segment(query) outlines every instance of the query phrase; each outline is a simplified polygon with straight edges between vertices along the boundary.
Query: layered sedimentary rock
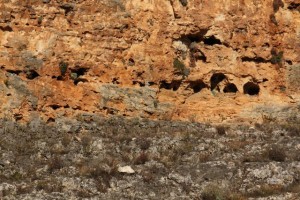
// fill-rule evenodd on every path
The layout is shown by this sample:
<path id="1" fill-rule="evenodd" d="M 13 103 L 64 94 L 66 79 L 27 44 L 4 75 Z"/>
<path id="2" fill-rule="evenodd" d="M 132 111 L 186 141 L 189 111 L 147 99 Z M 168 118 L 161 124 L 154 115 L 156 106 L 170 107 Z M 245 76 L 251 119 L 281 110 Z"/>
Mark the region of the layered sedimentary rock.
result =
<path id="1" fill-rule="evenodd" d="M 73 117 L 88 113 L 121 115 L 132 117 L 138 116 L 156 119 L 173 119 L 214 122 L 224 122 L 260 120 L 264 116 L 280 118 L 286 118 L 299 111 L 300 65 L 300 0 L 294 0 L 254 0 L 240 0 L 236 1 L 224 0 L 90 0 L 29 0 L 25 1 L 1 0 L 0 5 L 0 97 L 1 116 L 26 121 L 39 117 L 51 122 L 60 117 Z"/>

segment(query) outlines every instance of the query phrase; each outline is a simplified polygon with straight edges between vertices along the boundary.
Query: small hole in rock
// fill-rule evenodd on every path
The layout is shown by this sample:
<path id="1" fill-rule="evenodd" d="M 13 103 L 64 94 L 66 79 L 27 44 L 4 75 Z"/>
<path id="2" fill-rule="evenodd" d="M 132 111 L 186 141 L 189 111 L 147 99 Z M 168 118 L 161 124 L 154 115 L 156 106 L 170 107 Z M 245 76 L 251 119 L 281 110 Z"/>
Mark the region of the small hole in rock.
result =
<path id="1" fill-rule="evenodd" d="M 76 69 L 71 69 L 72 74 L 73 73 L 76 73 L 78 77 L 79 76 L 85 75 L 88 70 L 87 68 L 74 68 Z"/>
<path id="2" fill-rule="evenodd" d="M 51 117 L 47 120 L 47 123 L 55 122 L 55 119 Z"/>
<path id="3" fill-rule="evenodd" d="M 252 82 L 248 82 L 243 86 L 244 92 L 244 94 L 253 95 L 258 95 L 260 91 L 260 89 L 258 85 Z"/>
<path id="4" fill-rule="evenodd" d="M 129 57 L 128 64 L 130 66 L 134 66 L 135 64 L 135 63 L 134 59 L 130 58 Z"/>
<path id="5" fill-rule="evenodd" d="M 133 85 L 135 85 L 139 84 L 140 87 L 144 87 L 145 85 L 145 83 L 138 81 L 133 81 Z"/>
<path id="6" fill-rule="evenodd" d="M 207 86 L 203 81 L 199 80 L 195 81 L 190 81 L 189 86 L 191 88 L 192 88 L 194 93 L 197 93 L 201 91 L 202 89 L 207 88 Z"/>
<path id="7" fill-rule="evenodd" d="M 74 84 L 77 85 L 78 85 L 79 82 L 85 83 L 83 82 L 88 82 L 88 80 L 83 78 L 78 78 L 74 80 Z"/>
<path id="8" fill-rule="evenodd" d="M 28 71 L 26 74 L 26 78 L 31 80 L 37 78 L 39 75 L 36 71 L 32 70 Z"/>
<path id="9" fill-rule="evenodd" d="M 165 82 L 167 81 L 161 81 L 160 84 L 160 89 L 163 88 L 169 90 L 177 91 L 179 88 L 181 84 L 181 81 L 174 81 L 174 80 L 170 83 Z"/>
<path id="10" fill-rule="evenodd" d="M 226 80 L 226 76 L 222 73 L 216 73 L 215 75 L 214 73 L 210 80 L 211 86 L 211 90 L 213 90 L 217 87 L 219 83 L 223 81 L 225 78 Z"/>
<path id="11" fill-rule="evenodd" d="M 56 110 L 62 106 L 58 105 L 54 105 L 56 104 L 52 105 L 49 105 L 49 107 L 50 107 L 54 110 Z"/>
<path id="12" fill-rule="evenodd" d="M 209 45 L 222 44 L 220 40 L 218 39 L 213 35 L 214 36 L 212 36 L 205 38 L 204 39 L 204 44 Z"/>
<path id="13" fill-rule="evenodd" d="M 120 78 L 113 78 L 112 81 L 113 84 L 119 84 L 121 83 L 117 80 Z"/>
<path id="14" fill-rule="evenodd" d="M 226 85 L 223 91 L 225 93 L 236 93 L 238 90 L 235 84 L 231 83 L 230 83 Z"/>

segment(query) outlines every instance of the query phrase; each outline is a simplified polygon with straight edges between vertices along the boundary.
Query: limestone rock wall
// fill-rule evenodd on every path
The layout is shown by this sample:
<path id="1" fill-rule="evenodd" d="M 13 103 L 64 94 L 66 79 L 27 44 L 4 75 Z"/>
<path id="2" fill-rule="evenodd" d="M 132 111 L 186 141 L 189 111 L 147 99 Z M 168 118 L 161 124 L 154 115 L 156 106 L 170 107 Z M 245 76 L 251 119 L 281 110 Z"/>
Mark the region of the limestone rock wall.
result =
<path id="1" fill-rule="evenodd" d="M 235 1 L 225 0 L 96 0 L 28 0 L 24 1 L 10 0 L 0 0 L 0 97 L 1 116 L 15 119 L 28 121 L 37 116 L 49 121 L 54 121 L 58 117 L 78 116 L 83 113 L 112 114 L 134 117 L 139 116 L 156 119 L 175 119 L 213 122 L 254 121 L 260 120 L 264 114 L 263 107 L 274 108 L 281 113 L 288 109 L 298 111 L 300 99 L 299 93 L 300 41 L 300 0 L 239 0 Z M 272 108 L 267 114 L 273 115 Z"/>

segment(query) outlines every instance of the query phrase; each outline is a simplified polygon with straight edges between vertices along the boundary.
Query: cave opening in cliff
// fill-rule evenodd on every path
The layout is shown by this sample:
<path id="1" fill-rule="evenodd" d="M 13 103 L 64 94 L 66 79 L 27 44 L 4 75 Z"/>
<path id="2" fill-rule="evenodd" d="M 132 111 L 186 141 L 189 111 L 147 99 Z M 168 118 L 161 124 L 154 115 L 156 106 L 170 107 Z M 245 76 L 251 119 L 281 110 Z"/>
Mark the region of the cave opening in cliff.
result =
<path id="1" fill-rule="evenodd" d="M 223 73 L 217 73 L 213 74 L 210 80 L 211 86 L 211 90 L 213 90 L 217 88 L 219 92 L 220 91 L 219 88 L 218 88 L 217 87 L 219 83 L 223 81 L 223 80 L 227 78 L 226 77 Z"/>
<path id="2" fill-rule="evenodd" d="M 207 88 L 207 86 L 202 80 L 199 80 L 195 81 L 190 81 L 189 83 L 189 87 L 192 88 L 194 93 L 197 93 L 201 91 L 202 89 Z"/>
<path id="3" fill-rule="evenodd" d="M 253 95 L 258 95 L 260 91 L 260 89 L 258 85 L 259 84 L 256 84 L 252 82 L 248 82 L 243 86 L 244 94 Z"/>
<path id="4" fill-rule="evenodd" d="M 289 10 L 298 10 L 300 13 L 300 3 L 292 2 L 288 7 Z"/>
<path id="5" fill-rule="evenodd" d="M 218 39 L 213 35 L 212 36 L 205 38 L 204 39 L 204 44 L 208 45 L 212 45 L 210 46 L 217 44 L 222 44 L 220 40 Z"/>
<path id="6" fill-rule="evenodd" d="M 174 80 L 170 83 L 169 83 L 165 81 L 161 81 L 160 83 L 160 87 L 158 88 L 163 89 L 164 89 L 176 91 L 178 90 L 181 84 L 181 81 L 177 80 Z"/>
<path id="7" fill-rule="evenodd" d="M 29 70 L 26 74 L 26 78 L 32 80 L 38 77 L 40 75 L 34 70 Z"/>
<path id="8" fill-rule="evenodd" d="M 180 41 L 181 41 L 188 46 L 192 43 L 195 42 L 197 43 L 203 40 L 204 35 L 208 32 L 208 29 L 201 29 L 201 30 L 197 32 L 184 35 L 181 36 Z"/>
<path id="9" fill-rule="evenodd" d="M 71 69 L 72 74 L 73 73 L 76 73 L 78 77 L 79 76 L 85 75 L 88 70 L 87 68 L 77 67 L 79 68 Z"/>
<path id="10" fill-rule="evenodd" d="M 236 93 L 238 90 L 235 84 L 231 83 L 227 84 L 223 90 L 224 93 Z"/>

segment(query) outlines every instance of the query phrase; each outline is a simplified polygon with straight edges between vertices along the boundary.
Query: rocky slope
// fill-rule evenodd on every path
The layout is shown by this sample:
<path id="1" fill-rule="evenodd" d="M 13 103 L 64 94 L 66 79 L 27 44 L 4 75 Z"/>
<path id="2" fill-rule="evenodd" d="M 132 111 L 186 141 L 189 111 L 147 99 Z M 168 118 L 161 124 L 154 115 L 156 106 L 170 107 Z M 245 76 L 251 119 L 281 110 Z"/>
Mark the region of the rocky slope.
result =
<path id="1" fill-rule="evenodd" d="M 24 1 L 8 0 L 1 0 L 0 5 L 0 97 L 1 116 L 5 116 L 13 120 L 29 121 L 41 116 L 46 121 L 51 122 L 60 117 L 69 117 L 84 113 L 110 114 L 128 116 L 138 116 L 155 119 L 174 119 L 213 122 L 254 121 L 262 120 L 262 116 L 284 118 L 296 110 L 299 104 L 300 44 L 300 0 L 272 0 L 260 1 L 240 0 L 236 1 L 226 0 L 211 1 L 205 0 L 86 0 L 28 0 Z"/>
<path id="2" fill-rule="evenodd" d="M 0 198 L 4 200 L 19 199 L 136 199 L 190 199 L 213 200 L 243 200 L 250 199 L 295 200 L 300 198 L 300 132 L 299 121 L 278 125 L 278 122 L 267 121 L 263 124 L 257 124 L 252 127 L 247 126 L 215 127 L 205 124 L 170 121 L 153 121 L 149 120 L 99 117 L 90 115 L 76 120 L 63 118 L 47 125 L 41 120 L 33 121 L 26 125 L 22 125 L 9 121 L 1 121 L 0 134 Z M 131 170 L 125 170 L 125 166 Z"/>

